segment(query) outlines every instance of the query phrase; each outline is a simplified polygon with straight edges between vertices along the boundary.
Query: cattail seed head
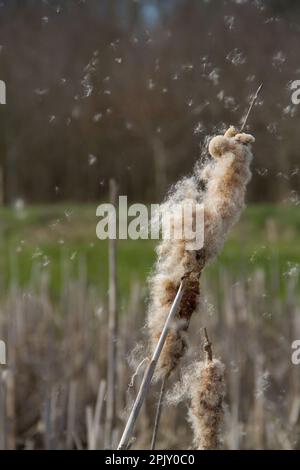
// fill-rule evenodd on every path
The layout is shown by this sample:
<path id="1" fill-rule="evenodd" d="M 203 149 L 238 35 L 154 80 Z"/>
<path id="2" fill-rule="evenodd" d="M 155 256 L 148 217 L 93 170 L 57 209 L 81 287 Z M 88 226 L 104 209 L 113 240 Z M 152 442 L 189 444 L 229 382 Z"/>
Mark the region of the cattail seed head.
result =
<path id="1" fill-rule="evenodd" d="M 240 134 L 231 126 L 224 136 L 217 136 L 212 139 L 209 144 L 209 152 L 213 158 L 199 174 L 199 178 L 203 178 L 206 183 L 206 190 L 204 194 L 203 201 L 205 214 L 204 243 L 205 256 L 207 263 L 214 259 L 221 250 L 229 232 L 232 227 L 238 220 L 245 205 L 245 197 L 247 184 L 251 177 L 250 164 L 253 157 L 251 151 L 250 144 L 254 142 L 254 138 L 248 134 Z"/>
<path id="2" fill-rule="evenodd" d="M 157 251 L 158 256 L 153 275 L 150 279 L 150 300 L 148 312 L 147 323 L 150 339 L 150 348 L 153 352 L 161 333 L 171 306 L 173 302 L 182 279 L 185 279 L 184 293 L 177 316 L 165 344 L 156 369 L 156 377 L 161 378 L 175 369 L 186 349 L 187 343 L 187 337 L 186 333 L 192 315 L 199 305 L 200 295 L 199 279 L 204 268 L 220 252 L 230 229 L 238 219 L 245 204 L 246 186 L 251 176 L 250 167 L 252 156 L 250 145 L 255 139 L 247 134 L 241 134 L 231 126 L 224 136 L 216 136 L 210 141 L 209 150 L 212 160 L 207 162 L 204 166 L 196 166 L 194 173 L 190 178 L 185 178 L 175 185 L 166 201 L 162 206 L 162 212 L 174 214 L 173 229 L 180 222 L 182 227 L 182 208 L 186 202 L 203 203 L 204 209 L 204 245 L 201 249 L 192 251 L 187 249 L 187 241 L 184 236 L 180 239 L 164 239 L 159 245 Z"/>
<path id="3" fill-rule="evenodd" d="M 224 366 L 217 358 L 210 361 L 196 363 L 194 367 L 194 373 L 190 378 L 190 400 L 189 417 L 194 433 L 194 446 L 199 450 L 208 450 L 219 449 L 221 444 L 221 434 L 224 418 L 224 401 L 226 388 L 224 378 Z"/>

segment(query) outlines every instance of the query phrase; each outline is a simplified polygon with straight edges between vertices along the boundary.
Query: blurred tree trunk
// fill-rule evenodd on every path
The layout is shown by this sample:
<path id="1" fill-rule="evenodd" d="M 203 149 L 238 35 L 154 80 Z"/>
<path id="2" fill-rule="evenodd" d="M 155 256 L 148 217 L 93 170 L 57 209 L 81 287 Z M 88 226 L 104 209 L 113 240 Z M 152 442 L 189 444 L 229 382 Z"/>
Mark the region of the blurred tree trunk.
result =
<path id="1" fill-rule="evenodd" d="M 3 205 L 4 201 L 4 188 L 3 173 L 3 169 L 0 165 L 0 206 Z"/>
<path id="2" fill-rule="evenodd" d="M 8 204 L 13 203 L 17 196 L 18 195 L 17 190 L 17 146 L 12 137 L 9 129 L 7 132 L 6 146 L 4 168 L 3 174 L 4 198 L 4 203 Z"/>
<path id="3" fill-rule="evenodd" d="M 109 19 L 110 22 L 114 23 L 116 15 L 115 16 L 116 10 L 116 2 L 111 0 L 108 0 L 106 3 L 106 7 L 107 15 Z"/>
<path id="4" fill-rule="evenodd" d="M 129 27 L 131 31 L 135 31 L 136 28 L 138 24 L 139 14 L 139 9 L 140 7 L 138 1 L 134 0 L 130 0 L 129 3 L 128 7 L 129 13 Z"/>
<path id="5" fill-rule="evenodd" d="M 167 186 L 167 159 L 168 159 L 166 150 L 164 145 L 160 138 L 154 136 L 151 141 L 151 144 L 153 153 L 155 173 L 155 190 L 158 200 L 161 200 L 164 196 L 166 192 Z"/>
<path id="6" fill-rule="evenodd" d="M 291 184 L 289 178 L 290 171 L 291 169 L 290 164 L 289 151 L 289 147 L 285 148 L 281 147 L 278 151 L 278 168 L 279 172 L 277 174 L 277 181 L 278 185 L 277 194 L 274 195 L 274 199 L 278 201 L 282 201 L 287 198 L 291 189 Z"/>

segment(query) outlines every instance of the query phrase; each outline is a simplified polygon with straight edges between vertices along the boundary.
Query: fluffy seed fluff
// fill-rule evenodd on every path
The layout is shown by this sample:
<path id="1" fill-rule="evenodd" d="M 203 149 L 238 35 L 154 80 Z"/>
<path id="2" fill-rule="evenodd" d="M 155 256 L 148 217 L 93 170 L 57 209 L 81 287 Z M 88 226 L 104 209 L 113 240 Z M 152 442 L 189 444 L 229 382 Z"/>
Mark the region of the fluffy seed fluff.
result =
<path id="1" fill-rule="evenodd" d="M 153 274 L 150 279 L 150 299 L 148 312 L 147 323 L 150 339 L 150 348 L 152 353 L 162 331 L 166 318 L 182 279 L 185 280 L 184 293 L 176 320 L 163 348 L 156 371 L 156 378 L 161 378 L 175 369 L 187 346 L 186 335 L 191 316 L 199 304 L 200 294 L 199 280 L 203 269 L 221 250 L 229 230 L 238 219 L 245 203 L 246 186 L 251 177 L 250 166 L 252 155 L 250 145 L 255 140 L 251 135 L 239 133 L 231 126 L 223 136 L 216 136 L 210 141 L 209 152 L 212 158 L 204 165 L 196 165 L 193 175 L 189 178 L 185 178 L 175 185 L 161 209 L 163 215 L 172 212 L 174 230 L 178 223 L 182 224 L 182 208 L 187 203 L 204 204 L 204 245 L 202 249 L 193 251 L 187 249 L 187 241 L 183 236 L 181 240 L 171 239 L 163 239 L 157 249 L 157 260 Z M 176 207 L 181 208 L 176 215 Z M 197 216 L 194 211 L 193 217 Z"/>
<path id="2" fill-rule="evenodd" d="M 224 378 L 224 366 L 218 359 L 213 359 L 212 361 L 196 363 L 194 367 L 194 374 L 190 376 L 190 388 L 189 386 L 190 400 L 189 417 L 194 433 L 194 445 L 197 450 L 212 450 L 219 449 L 221 445 L 221 434 L 224 418 L 224 401 L 226 389 Z"/>

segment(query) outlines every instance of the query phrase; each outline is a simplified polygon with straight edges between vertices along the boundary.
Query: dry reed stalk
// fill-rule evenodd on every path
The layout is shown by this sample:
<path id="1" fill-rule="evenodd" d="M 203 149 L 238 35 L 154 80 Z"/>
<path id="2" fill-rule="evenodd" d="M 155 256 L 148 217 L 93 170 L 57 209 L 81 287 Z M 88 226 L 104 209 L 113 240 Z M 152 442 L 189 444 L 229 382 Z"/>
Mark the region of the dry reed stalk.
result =
<path id="1" fill-rule="evenodd" d="M 110 449 L 112 442 L 112 437 L 116 422 L 116 382 L 117 360 L 117 338 L 118 332 L 117 309 L 117 243 L 116 239 L 109 239 L 109 304 L 108 313 L 109 317 L 108 322 L 108 350 L 107 373 L 107 385 L 106 408 L 105 439 L 105 447 Z M 117 204 L 118 190 L 116 182 L 112 179 L 110 182 L 110 200 L 115 208 Z"/>
<path id="2" fill-rule="evenodd" d="M 5 443 L 6 445 L 5 438 L 5 430 L 6 426 L 5 424 L 6 416 L 5 395 L 5 387 L 4 383 L 3 374 L 4 372 L 0 371 L 0 450 L 5 450 Z"/>
<path id="3" fill-rule="evenodd" d="M 280 293 L 271 279 L 251 271 L 251 275 L 241 266 L 237 296 L 235 296 L 237 275 L 222 267 L 223 277 L 206 276 L 203 290 L 209 303 L 204 302 L 202 316 L 195 316 L 193 327 L 189 333 L 191 344 L 199 344 L 198 331 L 205 321 L 211 337 L 218 338 L 218 348 L 222 353 L 222 362 L 227 365 L 228 400 L 230 408 L 226 430 L 235 425 L 239 435 L 238 445 L 240 449 L 262 447 L 262 443 L 253 442 L 253 414 L 248 412 L 253 403 L 254 390 L 253 373 L 256 359 L 257 341 L 264 356 L 264 363 L 272 378 L 265 399 L 264 425 L 266 432 L 265 449 L 280 448 L 287 445 L 282 437 L 278 438 L 279 426 L 274 424 L 274 415 L 281 418 L 277 420 L 294 449 L 300 448 L 299 433 L 299 383 L 290 380 L 292 373 L 299 378 L 298 367 L 293 366 L 286 359 L 290 354 L 291 339 L 286 335 L 288 324 L 293 338 L 298 338 L 300 329 L 298 291 L 288 297 L 288 283 L 291 277 L 279 273 L 282 289 Z M 7 348 L 16 350 L 15 374 L 16 382 L 16 437 L 18 447 L 31 448 L 43 448 L 45 430 L 41 414 L 45 401 L 45 392 L 63 379 L 66 383 L 74 379 L 78 384 L 76 396 L 76 427 L 73 438 L 75 448 L 81 449 L 86 447 L 85 422 L 85 408 L 88 403 L 95 406 L 98 387 L 101 379 L 105 377 L 107 355 L 106 350 L 99 356 L 99 344 L 105 344 L 107 335 L 107 325 L 104 321 L 105 311 L 96 316 L 94 312 L 106 301 L 104 296 L 102 300 L 95 290 L 86 290 L 85 286 L 68 280 L 69 295 L 57 305 L 48 297 L 50 312 L 46 316 L 39 296 L 30 291 L 8 293 L 7 298 L 0 300 L 0 338 L 6 338 L 6 332 L 14 320 L 12 312 L 17 316 L 17 335 L 8 335 Z M 120 417 L 123 409 L 128 409 L 127 390 L 131 372 L 123 359 L 141 338 L 141 330 L 135 327 L 143 325 L 142 302 L 135 299 L 126 309 L 120 319 L 120 335 L 123 345 L 119 353 L 118 368 L 123 372 L 118 377 L 118 386 Z M 167 410 L 162 420 L 163 431 L 159 435 L 160 448 L 189 448 L 192 439 L 186 429 L 186 419 L 184 407 L 172 407 Z M 141 414 L 149 410 L 147 417 L 144 421 L 139 417 L 135 434 L 136 440 L 133 448 L 143 449 L 151 439 L 150 416 L 154 395 L 150 393 L 148 402 L 149 408 L 143 407 Z M 48 368 L 48 357 L 46 340 L 54 324 L 57 334 L 52 336 L 54 343 L 51 351 L 52 373 L 45 388 L 45 372 Z M 90 344 L 88 357 L 83 351 L 82 334 L 86 327 L 86 318 L 92 319 L 93 333 L 88 339 Z M 239 407 L 238 420 L 232 419 L 233 399 L 237 401 Z M 86 295 L 85 307 L 87 314 L 83 316 L 78 299 Z M 64 448 L 66 435 L 58 435 L 57 442 L 59 448 Z M 67 416 L 66 404 L 59 400 L 59 412 Z M 87 373 L 86 362 L 92 364 L 92 373 Z M 226 448 L 232 448 L 226 431 Z M 0 401 L 0 422 L 4 404 Z M 271 261 L 270 268 L 279 269 Z M 0 442 L 4 429 L 0 427 Z M 293 278 L 298 282 L 298 273 Z M 171 428 L 173 433 L 164 432 Z M 104 442 L 101 435 L 100 446 Z M 244 315 L 240 321 L 240 312 Z M 119 433 L 123 431 L 119 425 Z"/>
<path id="4" fill-rule="evenodd" d="M 118 446 L 118 450 L 123 450 L 128 448 L 135 424 L 139 414 L 142 405 L 146 397 L 158 362 L 163 349 L 173 321 L 180 307 L 184 290 L 184 283 L 182 280 L 172 305 L 159 339 L 148 366 L 145 372 L 142 383 L 128 419 L 122 436 Z"/>
<path id="5" fill-rule="evenodd" d="M 168 376 L 166 376 L 162 379 L 158 402 L 157 405 L 156 413 L 154 425 L 152 438 L 151 445 L 151 450 L 155 450 L 158 432 L 162 410 L 163 402 L 166 389 L 167 382 Z"/>
<path id="6" fill-rule="evenodd" d="M 15 380 L 14 375 L 12 371 L 7 369 L 1 373 L 0 380 L 0 422 L 1 426 L 0 441 L 0 448 L 4 450 L 15 450 L 16 446 L 16 432 L 15 425 L 16 421 L 15 410 Z"/>
<path id="7" fill-rule="evenodd" d="M 255 394 L 254 398 L 253 409 L 253 440 L 255 449 L 264 449 L 265 447 L 266 432 L 265 431 L 265 409 L 264 382 L 264 357 L 260 352 L 258 347 L 256 355 L 254 373 Z"/>
<path id="8" fill-rule="evenodd" d="M 16 421 L 15 398 L 15 392 L 16 394 L 15 385 L 15 379 L 13 371 L 7 369 L 4 373 L 5 394 L 6 416 L 6 450 L 15 450 L 16 446 L 16 442 L 15 427 Z"/>
<path id="9" fill-rule="evenodd" d="M 101 380 L 98 391 L 96 404 L 93 422 L 93 430 L 95 437 L 94 439 L 95 443 L 95 448 L 96 448 L 101 445 L 100 444 L 102 436 L 101 430 L 101 426 L 100 422 L 101 420 L 102 412 L 104 401 L 106 386 L 105 380 Z"/>
<path id="10" fill-rule="evenodd" d="M 66 443 L 66 448 L 68 449 L 72 449 L 74 438 L 74 436 L 76 432 L 75 425 L 76 427 L 76 408 L 77 388 L 77 384 L 75 381 L 71 381 L 70 385 L 69 386 L 69 390 L 67 408 L 67 420 Z"/>
<path id="11" fill-rule="evenodd" d="M 242 125 L 240 129 L 240 132 L 243 132 L 245 128 L 248 121 L 248 119 L 255 103 L 263 87 L 263 82 L 258 88 L 256 92 L 251 101 L 250 105 L 243 121 Z"/>
<path id="12" fill-rule="evenodd" d="M 95 410 L 93 413 L 93 407 L 89 405 L 86 409 L 86 422 L 87 426 L 88 448 L 90 450 L 95 450 L 100 447 L 101 435 L 101 426 L 100 422 L 102 413 L 103 406 L 105 393 L 105 389 L 106 385 L 104 381 L 101 381 L 99 386 L 97 400 Z"/>
<path id="13" fill-rule="evenodd" d="M 86 407 L 86 420 L 87 440 L 87 444 L 88 450 L 95 450 L 95 442 L 93 430 L 93 416 L 92 405 L 91 407 L 90 405 Z"/>

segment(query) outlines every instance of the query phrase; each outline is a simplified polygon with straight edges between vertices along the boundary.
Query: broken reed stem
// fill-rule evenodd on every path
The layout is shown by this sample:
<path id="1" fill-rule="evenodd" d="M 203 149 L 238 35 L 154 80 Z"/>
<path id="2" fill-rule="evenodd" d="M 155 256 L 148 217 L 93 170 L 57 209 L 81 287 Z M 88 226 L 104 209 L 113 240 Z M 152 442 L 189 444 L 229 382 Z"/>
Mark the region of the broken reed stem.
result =
<path id="1" fill-rule="evenodd" d="M 162 380 L 160 392 L 157 406 L 154 426 L 151 444 L 151 450 L 155 450 L 157 437 L 162 409 L 163 402 L 167 383 L 168 377 L 170 375 L 166 374 Z"/>
<path id="2" fill-rule="evenodd" d="M 116 239 L 109 239 L 109 288 L 108 329 L 108 348 L 107 371 L 107 383 L 106 406 L 105 439 L 104 438 L 106 448 L 110 448 L 112 444 L 112 437 L 116 419 L 116 380 L 117 358 L 117 336 L 118 332 L 117 311 L 117 243 Z M 117 204 L 118 190 L 115 179 L 110 179 L 110 201 L 115 208 Z"/>
<path id="3" fill-rule="evenodd" d="M 261 90 L 263 86 L 263 83 L 262 83 L 257 90 L 254 96 L 251 101 L 249 108 L 242 124 L 240 131 L 240 133 L 242 133 L 247 123 L 249 116 L 256 101 Z"/>
<path id="4" fill-rule="evenodd" d="M 209 339 L 208 337 L 207 330 L 205 327 L 204 330 L 205 342 L 203 348 L 205 352 L 206 356 L 206 362 L 211 362 L 213 358 L 212 349 L 212 344 Z"/>
<path id="5" fill-rule="evenodd" d="M 145 399 L 149 389 L 154 372 L 162 350 L 171 327 L 172 322 L 179 309 L 184 290 L 183 280 L 180 285 L 170 310 L 160 337 L 149 364 L 146 370 L 137 396 L 128 419 L 122 436 L 118 446 L 118 450 L 127 450 L 135 425 L 137 419 L 139 415 L 141 407 Z"/>

